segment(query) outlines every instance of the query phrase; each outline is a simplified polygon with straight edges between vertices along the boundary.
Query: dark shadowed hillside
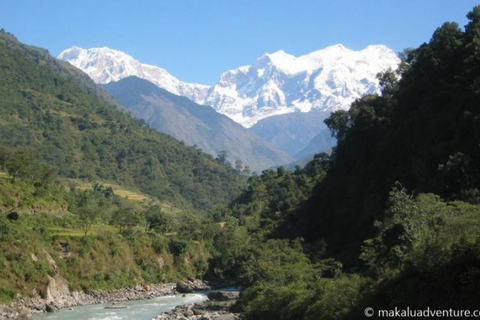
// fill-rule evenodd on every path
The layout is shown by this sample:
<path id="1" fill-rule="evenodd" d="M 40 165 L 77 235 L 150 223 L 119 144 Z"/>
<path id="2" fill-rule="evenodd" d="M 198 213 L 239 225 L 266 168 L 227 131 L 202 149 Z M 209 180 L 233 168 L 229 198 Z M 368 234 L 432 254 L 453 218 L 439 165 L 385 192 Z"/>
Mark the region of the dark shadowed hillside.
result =
<path id="1" fill-rule="evenodd" d="M 397 82 L 397 75 L 389 71 L 381 75 L 383 96 L 370 95 L 356 101 L 349 111 L 336 111 L 326 122 L 339 141 L 334 153 L 332 168 L 326 178 L 318 185 L 306 207 L 308 239 L 312 240 L 325 239 L 332 254 L 349 255 L 349 259 L 357 255 L 363 240 L 374 232 L 374 221 L 383 219 L 389 191 L 395 186 L 401 185 L 415 195 L 422 192 L 433 192 L 448 200 L 460 200 L 478 204 L 480 200 L 480 146 L 480 98 L 479 94 L 480 68 L 479 47 L 480 31 L 480 12 L 478 6 L 468 17 L 472 19 L 463 32 L 456 23 L 446 23 L 435 31 L 430 41 L 413 50 L 406 50 L 400 70 L 402 79 Z"/>

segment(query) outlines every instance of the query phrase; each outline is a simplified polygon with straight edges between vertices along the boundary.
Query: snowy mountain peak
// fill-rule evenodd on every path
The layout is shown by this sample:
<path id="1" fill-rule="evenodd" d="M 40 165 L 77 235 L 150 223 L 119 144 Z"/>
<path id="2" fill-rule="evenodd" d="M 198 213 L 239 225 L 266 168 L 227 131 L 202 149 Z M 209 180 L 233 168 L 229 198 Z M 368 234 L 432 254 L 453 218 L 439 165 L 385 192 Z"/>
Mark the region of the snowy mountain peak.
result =
<path id="1" fill-rule="evenodd" d="M 257 59 L 254 65 L 261 68 L 263 67 L 274 66 L 286 72 L 293 73 L 297 72 L 294 66 L 296 62 L 296 57 L 287 53 L 282 50 L 280 50 L 270 54 L 266 53 L 261 57 Z"/>
<path id="2" fill-rule="evenodd" d="M 350 50 L 341 44 L 337 44 L 302 56 L 296 57 L 281 50 L 271 54 L 267 53 L 258 58 L 251 66 L 227 71 L 220 77 L 220 81 L 209 91 L 204 103 L 211 105 L 218 111 L 229 116 L 246 127 L 250 127 L 260 120 L 268 117 L 297 111 L 308 112 L 312 110 L 333 111 L 340 109 L 348 109 L 353 101 L 365 94 L 380 92 L 376 74 L 389 68 L 396 69 L 400 61 L 392 50 L 382 45 L 373 45 L 359 51 Z"/>
<path id="3" fill-rule="evenodd" d="M 338 52 L 345 51 L 351 51 L 351 50 L 347 48 L 342 44 L 335 44 L 318 51 L 334 51 Z"/>
<path id="4" fill-rule="evenodd" d="M 278 60 L 289 59 L 294 58 L 294 56 L 289 54 L 282 50 L 279 50 L 275 52 L 270 54 L 271 53 L 265 53 L 264 56 L 268 58 L 272 61 Z"/>
<path id="5" fill-rule="evenodd" d="M 84 49 L 77 46 L 73 46 L 59 54 L 58 58 L 68 62 L 86 73 L 97 83 L 104 84 L 131 76 L 135 76 L 147 80 L 168 91 L 178 95 L 185 96 L 195 101 L 203 100 L 207 93 L 209 86 L 198 84 L 192 84 L 183 82 L 174 77 L 164 69 L 159 67 L 141 63 L 126 53 L 106 47 Z"/>
<path id="6" fill-rule="evenodd" d="M 392 50 L 387 47 L 388 46 L 382 45 L 369 45 L 363 50 L 361 51 L 379 51 L 388 52 Z"/>

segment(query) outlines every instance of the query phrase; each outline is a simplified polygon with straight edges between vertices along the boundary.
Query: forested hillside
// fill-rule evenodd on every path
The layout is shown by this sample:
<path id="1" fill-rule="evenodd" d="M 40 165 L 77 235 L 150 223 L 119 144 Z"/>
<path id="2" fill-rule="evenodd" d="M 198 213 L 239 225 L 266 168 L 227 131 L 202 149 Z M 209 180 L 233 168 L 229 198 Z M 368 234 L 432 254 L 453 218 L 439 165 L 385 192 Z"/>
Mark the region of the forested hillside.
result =
<path id="1" fill-rule="evenodd" d="M 8 303 L 17 298 L 45 298 L 44 304 L 37 302 L 36 310 L 44 310 L 51 299 L 56 303 L 56 295 L 63 294 L 53 288 L 58 281 L 66 284 L 67 290 L 86 290 L 124 288 L 147 283 L 158 283 L 188 278 L 202 278 L 208 269 L 208 259 L 213 256 L 212 239 L 220 230 L 220 225 L 209 221 L 203 213 L 183 208 L 179 209 L 153 198 L 145 200 L 133 191 L 128 192 L 130 198 L 120 195 L 122 190 L 117 186 L 111 188 L 98 183 L 85 187 L 78 186 L 77 180 L 56 177 L 53 168 L 38 162 L 24 150 L 0 147 L 0 303 Z M 55 308 L 64 307 L 58 302 Z"/>
<path id="2" fill-rule="evenodd" d="M 63 176 L 93 180 L 97 178 L 139 187 L 144 191 L 156 197 L 185 205 L 192 204 L 196 207 L 204 209 L 231 197 L 239 192 L 243 177 L 221 160 L 216 160 L 193 147 L 188 147 L 168 136 L 147 127 L 144 123 L 116 110 L 125 109 L 102 91 L 82 72 L 50 56 L 47 51 L 21 44 L 11 34 L 1 31 L 0 39 L 0 145 L 28 149 L 35 157 L 52 166 Z"/>

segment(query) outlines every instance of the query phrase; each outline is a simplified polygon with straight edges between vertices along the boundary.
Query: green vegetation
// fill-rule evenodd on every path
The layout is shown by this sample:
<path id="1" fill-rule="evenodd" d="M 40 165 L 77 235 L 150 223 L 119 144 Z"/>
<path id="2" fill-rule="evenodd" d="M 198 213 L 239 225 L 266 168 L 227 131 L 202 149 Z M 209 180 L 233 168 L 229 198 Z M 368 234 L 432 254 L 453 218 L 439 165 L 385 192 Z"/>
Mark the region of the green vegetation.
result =
<path id="1" fill-rule="evenodd" d="M 3 302 L 10 300 L 18 293 L 28 296 L 35 290 L 43 294 L 47 284 L 49 275 L 59 274 L 69 281 L 72 290 L 120 288 L 145 283 L 155 283 L 187 278 L 202 277 L 206 270 L 198 268 L 209 255 L 204 243 L 185 240 L 186 246 L 182 252 L 177 252 L 170 249 L 171 237 L 161 234 L 129 229 L 122 234 L 115 232 L 108 232 L 104 229 L 96 235 L 83 236 L 82 232 L 75 234 L 79 230 L 74 227 L 79 221 L 76 217 L 53 218 L 49 215 L 37 214 L 39 215 L 21 215 L 17 222 L 3 221 L 8 227 L 7 233 L 3 235 L 0 245 L 1 252 L 0 285 L 2 292 L 13 292 L 13 296 L 0 296 Z M 70 224 L 73 235 L 56 234 L 54 227 L 64 226 Z M 32 227 L 32 225 L 41 225 L 42 227 Z"/>

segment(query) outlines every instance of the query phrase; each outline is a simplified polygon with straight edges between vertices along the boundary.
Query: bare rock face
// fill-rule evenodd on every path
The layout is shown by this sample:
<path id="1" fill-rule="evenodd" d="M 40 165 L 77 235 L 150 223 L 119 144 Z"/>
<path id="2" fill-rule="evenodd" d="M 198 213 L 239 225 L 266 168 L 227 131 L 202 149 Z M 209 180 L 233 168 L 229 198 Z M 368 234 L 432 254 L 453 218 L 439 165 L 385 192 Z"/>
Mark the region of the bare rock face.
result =
<path id="1" fill-rule="evenodd" d="M 57 274 L 53 277 L 48 276 L 49 281 L 47 286 L 43 295 L 43 298 L 48 301 L 58 301 L 60 297 L 62 297 L 66 296 L 70 294 L 69 286 L 68 285 L 68 281 L 58 274 Z"/>
<path id="2" fill-rule="evenodd" d="M 49 253 L 45 250 L 43 250 L 40 254 L 38 258 L 45 259 L 54 270 L 54 271 L 56 274 L 59 270 L 59 268 L 56 262 Z M 32 258 L 35 262 L 35 255 L 32 255 Z"/>

